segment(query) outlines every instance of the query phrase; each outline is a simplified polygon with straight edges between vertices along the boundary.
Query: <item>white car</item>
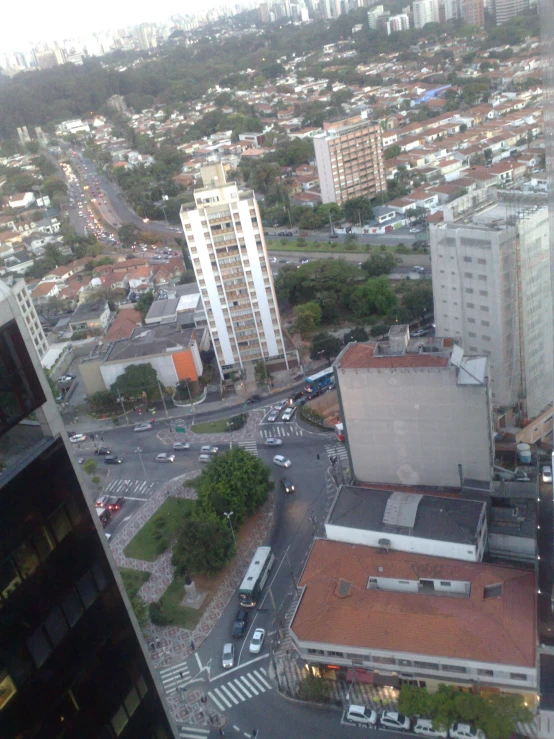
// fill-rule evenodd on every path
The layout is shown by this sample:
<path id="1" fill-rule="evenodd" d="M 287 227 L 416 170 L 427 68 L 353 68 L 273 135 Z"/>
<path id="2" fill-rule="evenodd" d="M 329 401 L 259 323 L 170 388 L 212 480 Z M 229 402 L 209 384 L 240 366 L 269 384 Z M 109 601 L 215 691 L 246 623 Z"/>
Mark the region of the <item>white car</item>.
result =
<path id="1" fill-rule="evenodd" d="M 86 441 L 86 435 L 81 433 L 76 433 L 69 437 L 69 441 L 72 443 L 77 443 Z"/>
<path id="2" fill-rule="evenodd" d="M 439 730 L 433 729 L 432 720 L 419 718 L 416 722 L 413 728 L 413 733 L 433 739 L 448 739 L 448 732 L 445 730 Z"/>
<path id="3" fill-rule="evenodd" d="M 143 423 L 135 426 L 134 429 L 135 432 L 140 432 L 144 431 L 149 430 L 153 427 L 151 423 Z"/>
<path id="4" fill-rule="evenodd" d="M 280 411 L 275 409 L 268 414 L 268 415 L 266 419 L 267 422 L 274 422 L 278 419 Z"/>
<path id="5" fill-rule="evenodd" d="M 269 262 L 273 264 L 278 262 L 276 261 L 278 261 L 276 257 L 269 257 Z"/>
<path id="6" fill-rule="evenodd" d="M 390 711 L 383 711 L 380 715 L 379 719 L 381 727 L 387 728 L 406 731 L 410 730 L 410 719 L 401 713 Z"/>
<path id="7" fill-rule="evenodd" d="M 422 266 L 417 265 L 413 267 L 413 271 L 421 273 L 423 273 L 425 272 L 425 268 Z"/>
<path id="8" fill-rule="evenodd" d="M 278 438 L 270 437 L 269 437 L 265 439 L 264 444 L 267 446 L 278 446 L 282 445 L 282 440 Z"/>
<path id="9" fill-rule="evenodd" d="M 174 442 L 173 445 L 173 450 L 187 450 L 190 448 L 190 444 L 187 442 Z"/>
<path id="10" fill-rule="evenodd" d="M 279 412 L 284 408 L 288 406 L 288 398 L 284 400 L 280 401 L 274 405 L 273 409 L 279 411 Z"/>
<path id="11" fill-rule="evenodd" d="M 234 664 L 234 645 L 231 643 L 225 643 L 223 648 L 222 659 L 222 667 L 225 669 L 232 668 Z"/>
<path id="12" fill-rule="evenodd" d="M 215 446 L 205 445 L 201 447 L 200 452 L 202 454 L 216 454 L 218 451 L 218 447 Z"/>
<path id="13" fill-rule="evenodd" d="M 414 233 L 419 233 L 421 229 L 420 229 L 416 227 L 413 227 L 409 229 L 409 233 L 416 234 Z"/>
<path id="14" fill-rule="evenodd" d="M 265 637 L 265 630 L 262 628 L 258 628 L 255 630 L 249 645 L 249 652 L 256 654 L 260 653 Z"/>
<path id="15" fill-rule="evenodd" d="M 552 483 L 553 481 L 553 477 L 552 470 L 550 466 L 544 466 L 542 469 L 542 479 L 543 483 Z"/>
<path id="16" fill-rule="evenodd" d="M 351 704 L 348 709 L 345 718 L 349 721 L 358 725 L 375 726 L 377 719 L 377 715 L 375 711 L 362 705 Z"/>
<path id="17" fill-rule="evenodd" d="M 283 421 L 287 422 L 291 421 L 296 409 L 295 407 L 291 407 L 286 409 L 283 413 L 282 418 Z"/>
<path id="18" fill-rule="evenodd" d="M 291 461 L 281 455 L 275 455 L 273 459 L 273 461 L 276 465 L 281 466 L 287 468 L 291 466 Z"/>
<path id="19" fill-rule="evenodd" d="M 175 458 L 175 455 L 167 453 L 161 453 L 157 455 L 156 456 L 155 460 L 158 462 L 167 463 L 165 462 L 170 463 L 174 462 Z"/>
<path id="20" fill-rule="evenodd" d="M 471 725 L 462 723 L 454 723 L 449 730 L 449 736 L 453 739 L 486 739 L 485 735 L 482 731 L 474 729 Z"/>

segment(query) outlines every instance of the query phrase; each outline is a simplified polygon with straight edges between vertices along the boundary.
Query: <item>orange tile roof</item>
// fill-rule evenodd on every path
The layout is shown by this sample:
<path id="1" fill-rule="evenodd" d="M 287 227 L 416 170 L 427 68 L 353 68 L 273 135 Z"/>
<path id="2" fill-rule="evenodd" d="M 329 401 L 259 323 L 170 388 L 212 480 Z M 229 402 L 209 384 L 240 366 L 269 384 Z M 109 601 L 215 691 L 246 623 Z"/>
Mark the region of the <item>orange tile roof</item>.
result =
<path id="1" fill-rule="evenodd" d="M 316 539 L 300 583 L 305 589 L 291 627 L 300 641 L 411 653 L 455 659 L 533 667 L 536 660 L 536 580 L 534 571 L 481 563 L 472 563 L 393 551 L 385 553 L 376 548 Z M 412 580 L 422 578 L 465 581 L 470 583 L 470 597 L 455 597 L 366 589 L 369 576 Z M 484 586 L 502 583 L 502 596 L 484 599 Z M 351 583 L 350 595 L 337 597 L 336 590 L 340 578 Z"/>
<path id="2" fill-rule="evenodd" d="M 124 308 L 119 311 L 104 339 L 106 341 L 115 341 L 130 338 L 134 329 L 142 323 L 142 319 L 141 315 L 137 310 L 130 308 Z"/>
<path id="3" fill-rule="evenodd" d="M 346 349 L 339 362 L 338 367 L 342 369 L 387 368 L 426 367 L 446 367 L 448 364 L 448 358 L 429 354 L 410 354 L 391 356 L 382 355 L 373 357 L 375 344 L 360 343 L 351 346 Z"/>

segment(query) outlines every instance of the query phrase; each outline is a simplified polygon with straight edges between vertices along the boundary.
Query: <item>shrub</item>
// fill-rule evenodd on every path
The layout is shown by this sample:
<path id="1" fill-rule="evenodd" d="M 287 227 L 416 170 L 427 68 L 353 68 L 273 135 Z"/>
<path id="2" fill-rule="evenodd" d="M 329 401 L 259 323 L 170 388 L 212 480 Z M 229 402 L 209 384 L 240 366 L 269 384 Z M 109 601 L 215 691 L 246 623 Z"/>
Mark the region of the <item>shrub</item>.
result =
<path id="1" fill-rule="evenodd" d="M 170 625 L 171 621 L 167 615 L 164 611 L 160 603 L 156 601 L 149 604 L 149 613 L 152 623 L 159 626 L 163 626 Z"/>
<path id="2" fill-rule="evenodd" d="M 323 703 L 328 703 L 330 699 L 330 686 L 328 681 L 323 678 L 312 675 L 308 675 L 299 683 L 298 690 L 298 697 L 302 700 Z"/>

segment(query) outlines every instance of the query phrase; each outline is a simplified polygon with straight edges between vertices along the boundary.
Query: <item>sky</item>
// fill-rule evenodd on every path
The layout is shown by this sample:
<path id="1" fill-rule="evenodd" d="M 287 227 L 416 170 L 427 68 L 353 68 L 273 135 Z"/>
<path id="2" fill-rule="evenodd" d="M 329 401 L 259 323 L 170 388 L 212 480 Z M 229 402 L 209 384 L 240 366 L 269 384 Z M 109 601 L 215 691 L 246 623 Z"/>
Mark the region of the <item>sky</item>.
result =
<path id="1" fill-rule="evenodd" d="M 72 0 L 58 0 L 54 3 L 46 3 L 42 0 L 27 0 L 23 7 L 13 2 L 8 3 L 2 14 L 2 22 L 0 26 L 0 52 L 25 51 L 36 43 L 78 37 L 85 37 L 92 32 L 121 28 L 144 22 L 154 21 L 163 22 L 173 14 L 179 13 L 183 15 L 197 13 L 200 8 L 205 11 L 220 4 L 222 0 L 164 0 L 161 6 L 148 0 L 90 0 L 83 2 L 76 2 Z"/>

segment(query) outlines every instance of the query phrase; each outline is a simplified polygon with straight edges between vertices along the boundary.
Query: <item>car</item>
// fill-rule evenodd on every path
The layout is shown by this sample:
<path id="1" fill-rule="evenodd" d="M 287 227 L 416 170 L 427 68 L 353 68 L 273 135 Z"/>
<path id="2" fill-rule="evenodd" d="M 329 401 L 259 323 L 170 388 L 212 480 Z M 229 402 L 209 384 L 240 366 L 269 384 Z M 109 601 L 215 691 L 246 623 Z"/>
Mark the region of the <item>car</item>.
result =
<path id="1" fill-rule="evenodd" d="M 241 638 L 244 634 L 246 630 L 249 618 L 249 612 L 242 608 L 237 612 L 233 626 L 232 631 L 232 638 Z"/>
<path id="2" fill-rule="evenodd" d="M 309 398 L 307 396 L 303 396 L 294 402 L 294 406 L 298 408 L 299 407 L 303 406 L 306 402 L 307 403 Z"/>
<path id="3" fill-rule="evenodd" d="M 156 455 L 155 460 L 156 462 L 167 463 L 165 462 L 170 463 L 174 462 L 175 458 L 175 455 L 168 453 L 160 453 Z"/>
<path id="4" fill-rule="evenodd" d="M 200 453 L 205 454 L 217 454 L 218 450 L 218 447 L 209 445 L 203 445 L 200 450 Z"/>
<path id="5" fill-rule="evenodd" d="M 84 463 L 85 459 L 86 458 L 81 457 L 80 456 L 77 460 L 80 465 Z"/>
<path id="6" fill-rule="evenodd" d="M 282 445 L 282 439 L 273 437 L 269 437 L 265 439 L 264 444 L 267 446 L 278 446 Z"/>
<path id="7" fill-rule="evenodd" d="M 190 448 L 190 444 L 187 442 L 174 442 L 173 445 L 173 450 L 187 450 Z"/>
<path id="8" fill-rule="evenodd" d="M 552 470 L 550 466 L 544 466 L 542 469 L 542 479 L 543 483 L 552 483 L 553 481 L 553 477 Z"/>
<path id="9" fill-rule="evenodd" d="M 308 397 L 307 395 L 307 400 L 311 400 L 316 398 L 322 395 L 324 393 L 323 392 L 320 388 L 309 393 Z"/>
<path id="10" fill-rule="evenodd" d="M 104 459 L 104 463 L 108 465 L 120 464 L 124 461 L 121 458 L 113 456 L 106 456 Z"/>
<path id="11" fill-rule="evenodd" d="M 346 720 L 359 725 L 375 726 L 377 721 L 377 715 L 375 711 L 362 705 L 350 704 L 345 716 Z"/>
<path id="12" fill-rule="evenodd" d="M 274 409 L 267 415 L 266 420 L 268 422 L 274 422 L 278 419 L 280 411 L 275 409 Z"/>
<path id="13" fill-rule="evenodd" d="M 400 713 L 392 711 L 384 711 L 380 714 L 379 719 L 380 725 L 385 728 L 407 731 L 410 729 L 410 721 L 408 717 Z"/>
<path id="14" fill-rule="evenodd" d="M 135 433 L 136 432 L 140 432 L 152 429 L 152 424 L 150 423 L 140 423 L 142 424 L 137 424 L 134 428 Z"/>
<path id="15" fill-rule="evenodd" d="M 291 461 L 281 455 L 275 455 L 273 459 L 273 461 L 276 465 L 281 466 L 287 468 L 291 466 Z"/>
<path id="16" fill-rule="evenodd" d="M 428 248 L 430 243 L 426 240 L 416 240 L 412 243 L 413 248 Z"/>
<path id="17" fill-rule="evenodd" d="M 109 509 L 110 496 L 106 495 L 103 495 L 98 498 L 97 498 L 95 502 L 95 506 L 98 508 L 104 508 Z"/>
<path id="18" fill-rule="evenodd" d="M 423 273 L 425 272 L 425 268 L 422 266 L 417 265 L 412 268 L 415 272 Z"/>
<path id="19" fill-rule="evenodd" d="M 287 403 L 292 406 L 295 402 L 296 401 L 305 396 L 303 391 L 298 391 L 288 398 Z"/>
<path id="20" fill-rule="evenodd" d="M 258 394 L 253 394 L 247 399 L 246 403 L 248 404 L 252 404 L 254 403 L 262 400 L 261 396 Z"/>
<path id="21" fill-rule="evenodd" d="M 299 266 L 301 266 L 309 262 L 309 259 L 307 258 L 302 258 L 300 259 L 299 260 Z"/>
<path id="22" fill-rule="evenodd" d="M 269 257 L 269 262 L 273 264 L 277 263 L 277 261 L 278 261 L 276 257 Z"/>
<path id="23" fill-rule="evenodd" d="M 484 734 L 481 730 L 475 729 L 469 724 L 455 722 L 450 728 L 448 734 L 451 739 L 486 739 Z"/>
<path id="24" fill-rule="evenodd" d="M 291 421 L 296 409 L 295 407 L 289 407 L 283 412 L 282 419 L 283 421 L 287 422 Z"/>
<path id="25" fill-rule="evenodd" d="M 285 259 L 280 259 L 279 262 L 281 264 L 285 264 L 289 262 Z"/>
<path id="26" fill-rule="evenodd" d="M 410 331 L 410 337 L 415 338 L 425 336 L 427 333 L 427 329 L 421 328 L 423 329 L 419 329 L 412 331 Z"/>
<path id="27" fill-rule="evenodd" d="M 86 441 L 86 435 L 81 433 L 74 433 L 69 437 L 69 441 L 72 443 L 77 443 Z"/>
<path id="28" fill-rule="evenodd" d="M 413 234 L 418 233 L 419 233 L 421 229 L 417 228 L 418 227 L 414 227 L 409 229 L 409 233 Z"/>
<path id="29" fill-rule="evenodd" d="M 222 658 L 222 667 L 225 669 L 232 668 L 234 665 L 234 645 L 231 643 L 225 643 L 223 647 Z"/>
<path id="30" fill-rule="evenodd" d="M 286 236 L 286 232 L 284 231 L 279 231 L 277 234 L 277 236 Z"/>
<path id="31" fill-rule="evenodd" d="M 77 376 L 70 374 L 66 374 L 60 377 L 59 377 L 57 381 L 58 383 L 67 382 L 74 380 Z"/>
<path id="32" fill-rule="evenodd" d="M 265 630 L 262 628 L 258 628 L 255 630 L 249 645 L 249 652 L 255 654 L 260 653 L 265 637 Z"/>
<path id="33" fill-rule="evenodd" d="M 125 502 L 125 498 L 120 496 L 121 497 L 113 497 L 109 499 L 108 506 L 109 510 L 113 511 L 117 511 L 121 509 L 121 508 Z"/>
<path id="34" fill-rule="evenodd" d="M 98 447 L 95 451 L 96 456 L 97 455 L 108 455 L 112 453 L 111 450 L 110 450 L 105 447 Z"/>
<path id="35" fill-rule="evenodd" d="M 293 492 L 294 492 L 295 488 L 293 483 L 289 480 L 285 478 L 281 478 L 280 480 L 280 484 L 283 489 L 285 493 L 289 494 Z"/>
<path id="36" fill-rule="evenodd" d="M 416 734 L 432 738 L 433 739 L 447 739 L 449 733 L 445 730 L 438 730 L 433 728 L 432 720 L 420 718 L 418 718 L 414 724 L 413 731 Z"/>

